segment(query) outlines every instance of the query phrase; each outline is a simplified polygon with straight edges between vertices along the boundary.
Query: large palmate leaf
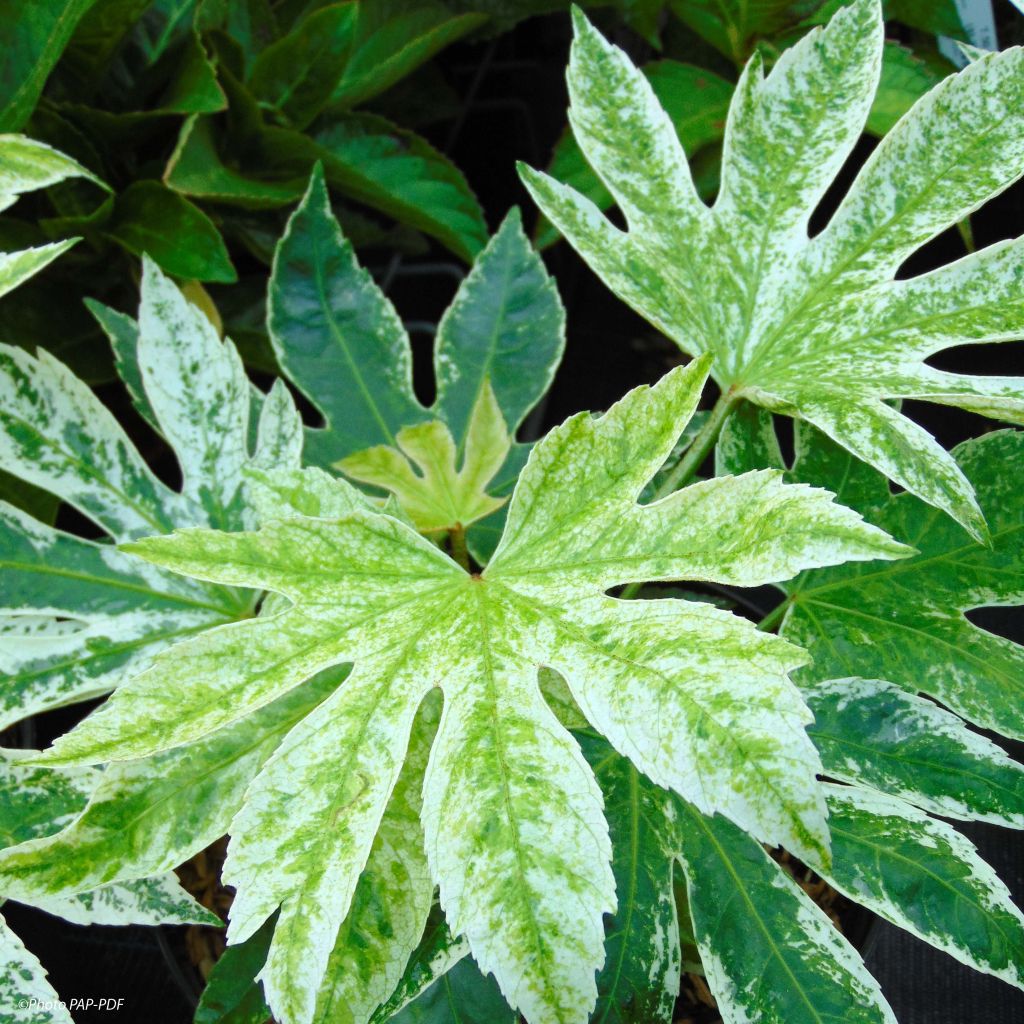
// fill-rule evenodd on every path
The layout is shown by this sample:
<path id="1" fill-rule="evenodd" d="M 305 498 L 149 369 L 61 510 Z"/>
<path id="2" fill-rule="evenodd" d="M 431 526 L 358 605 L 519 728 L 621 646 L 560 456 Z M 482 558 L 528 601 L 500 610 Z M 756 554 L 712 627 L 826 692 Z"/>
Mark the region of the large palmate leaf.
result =
<path id="1" fill-rule="evenodd" d="M 954 344 L 1013 339 L 1024 333 L 1020 302 L 1021 246 L 1003 242 L 918 278 L 894 279 L 909 255 L 1024 174 L 1024 122 L 1014 115 L 1024 97 L 1024 50 L 987 54 L 928 93 L 876 148 L 826 227 L 810 239 L 808 221 L 864 128 L 879 77 L 883 44 L 879 0 L 857 0 L 783 54 L 766 78 L 756 56 L 746 68 L 729 109 L 719 198 L 712 209 L 700 202 L 675 131 L 642 74 L 579 15 L 569 74 L 570 120 L 581 149 L 615 198 L 630 228 L 621 232 L 583 197 L 545 176 L 524 168 L 523 177 L 542 210 L 613 291 L 691 354 L 712 353 L 712 373 L 730 402 L 740 398 L 810 422 L 909 491 L 950 514 L 980 538 L 986 526 L 970 485 L 948 453 L 886 400 L 912 397 L 953 405 L 994 417 L 1024 422 L 1024 387 L 1017 378 L 966 376 L 935 370 L 925 359 Z"/>
<path id="2" fill-rule="evenodd" d="M 152 264 L 145 265 L 139 327 L 109 310 L 101 316 L 112 331 L 128 386 L 176 453 L 184 481 L 181 493 L 171 490 L 155 476 L 118 423 L 89 389 L 46 351 L 35 357 L 17 348 L 0 348 L 0 467 L 78 509 L 116 542 L 185 525 L 243 526 L 241 472 L 250 461 L 248 435 L 252 389 L 231 344 L 221 342 L 211 325 Z M 102 694 L 148 663 L 157 651 L 179 638 L 250 613 L 251 599 L 227 588 L 184 581 L 115 549 L 107 540 L 89 540 L 43 524 L 5 502 L 0 505 L 0 559 L 5 583 L 0 619 L 0 666 L 7 677 L 0 698 L 0 725 L 37 711 Z M 255 460 L 259 464 L 288 466 L 298 460 L 301 435 L 297 412 L 280 384 L 262 404 Z"/>
<path id="3" fill-rule="evenodd" d="M 477 260 L 439 324 L 434 354 L 438 396 L 432 408 L 424 408 L 412 387 L 410 339 L 390 302 L 356 260 L 332 213 L 321 173 L 315 172 L 304 201 L 293 216 L 276 252 L 270 289 L 268 327 L 282 369 L 324 416 L 324 428 L 306 428 L 306 459 L 323 467 L 377 445 L 395 446 L 399 430 L 435 420 L 451 434 L 460 460 L 464 455 L 471 417 L 489 383 L 509 434 L 513 433 L 548 387 L 564 345 L 564 314 L 554 284 L 525 238 L 516 212 L 512 212 Z M 525 460 L 528 447 L 515 443 L 490 489 L 499 497 L 508 493 Z M 493 550 L 501 529 L 493 517 L 473 530 L 480 549 Z"/>
<path id="4" fill-rule="evenodd" d="M 974 542 L 953 523 L 910 494 L 891 495 L 884 479 L 820 437 L 803 430 L 794 475 L 823 487 L 830 480 L 845 503 L 853 505 L 893 535 L 918 548 L 920 553 L 897 566 L 864 568 L 853 566 L 806 573 L 789 586 L 789 602 L 782 628 L 783 635 L 809 649 L 814 662 L 802 671 L 809 681 L 856 675 L 887 680 L 911 692 L 926 692 L 972 723 L 1020 738 L 1024 735 L 1024 653 L 1018 645 L 975 624 L 964 613 L 991 605 L 1012 605 L 1024 602 L 1024 502 L 1010 467 L 1020 465 L 1024 454 L 1024 434 L 1002 430 L 962 445 L 953 452 L 958 465 L 975 489 L 990 526 L 991 546 Z M 1002 813 L 1015 814 L 1012 803 Z"/>
<path id="5" fill-rule="evenodd" d="M 244 942 L 280 905 L 282 914 L 262 977 L 273 1011 L 288 1022 L 314 1020 L 316 992 L 405 759 L 417 710 L 429 690 L 439 686 L 446 701 L 424 778 L 422 817 L 428 862 L 453 932 L 466 935 L 481 970 L 494 972 L 507 1000 L 533 1020 L 583 1021 L 597 996 L 593 973 L 604 957 L 602 915 L 615 905 L 609 846 L 599 790 L 575 741 L 552 713 L 536 686 L 538 665 L 560 671 L 587 719 L 648 774 L 709 812 L 720 811 L 762 839 L 828 859 L 823 797 L 814 776 L 821 766 L 804 730 L 809 715 L 787 675 L 805 660 L 798 649 L 713 606 L 681 600 L 617 601 L 604 592 L 633 581 L 693 578 L 752 586 L 838 560 L 901 557 L 908 550 L 833 502 L 829 492 L 784 484 L 776 471 L 696 484 L 653 506 L 637 505 L 639 492 L 670 453 L 698 401 L 706 372 L 706 360 L 631 393 L 601 418 L 576 415 L 536 446 L 512 496 L 507 528 L 486 572 L 469 573 L 400 521 L 368 510 L 366 499 L 343 482 L 319 475 L 316 518 L 285 507 L 257 533 L 192 530 L 133 542 L 126 549 L 170 569 L 226 585 L 267 589 L 286 598 L 274 612 L 178 643 L 57 744 L 46 759 L 68 764 L 131 759 L 192 742 L 261 708 L 324 668 L 348 661 L 355 664 L 346 682 L 295 727 L 256 779 L 236 820 L 226 873 L 238 886 L 231 940 Z M 297 490 L 293 474 L 282 479 L 281 505 Z"/>

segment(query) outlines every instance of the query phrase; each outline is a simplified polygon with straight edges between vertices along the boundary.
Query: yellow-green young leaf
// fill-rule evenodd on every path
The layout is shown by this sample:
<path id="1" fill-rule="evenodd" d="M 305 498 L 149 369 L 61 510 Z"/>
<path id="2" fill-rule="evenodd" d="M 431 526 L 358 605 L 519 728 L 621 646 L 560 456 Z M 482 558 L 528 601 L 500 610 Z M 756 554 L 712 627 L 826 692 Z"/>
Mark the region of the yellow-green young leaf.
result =
<path id="1" fill-rule="evenodd" d="M 973 968 L 1024 988 L 1024 915 L 1013 903 L 1009 892 L 970 842 L 947 825 L 895 798 L 853 787 L 828 784 L 829 826 L 833 841 L 833 858 L 830 866 L 813 865 L 837 890 Z"/>
<path id="2" fill-rule="evenodd" d="M 505 462 L 512 442 L 489 381 L 485 380 L 470 417 L 459 467 L 455 441 L 448 427 L 439 420 L 401 429 L 396 436 L 397 448 L 379 446 L 348 456 L 336 466 L 353 479 L 385 490 L 394 495 L 419 531 L 429 533 L 469 525 L 497 510 L 508 499 L 487 494 L 488 485 Z"/>
<path id="3" fill-rule="evenodd" d="M 1024 739 L 1024 648 L 971 622 L 965 613 L 987 606 L 1024 604 L 1024 499 L 1012 470 L 1024 460 L 1024 432 L 997 431 L 957 447 L 952 456 L 975 490 L 990 527 L 991 545 L 976 543 L 955 524 L 911 494 L 892 495 L 883 478 L 819 435 L 800 429 L 794 477 L 841 491 L 840 498 L 893 535 L 914 545 L 921 553 L 895 566 L 850 566 L 805 573 L 788 586 L 789 604 L 781 629 L 783 635 L 808 649 L 814 659 L 802 674 L 809 681 L 856 676 L 887 680 L 911 692 L 924 692 L 973 724 Z"/>
<path id="4" fill-rule="evenodd" d="M 910 254 L 1024 175 L 1024 121 L 1015 115 L 1024 100 L 1024 49 L 987 54 L 927 93 L 874 150 L 826 227 L 812 238 L 807 234 L 810 218 L 854 147 L 868 118 L 882 65 L 883 27 L 879 0 L 856 0 L 784 53 L 766 78 L 756 55 L 746 67 L 729 108 L 719 198 L 710 209 L 699 198 L 674 128 L 641 73 L 578 14 L 569 75 L 570 121 L 583 153 L 612 193 L 629 227 L 623 232 L 578 193 L 526 167 L 522 177 L 544 213 L 612 290 L 690 354 L 711 353 L 713 375 L 724 392 L 811 423 L 910 492 L 949 514 L 980 538 L 987 530 L 972 489 L 955 462 L 928 433 L 894 408 L 890 399 L 923 399 L 1024 423 L 1024 386 L 1019 378 L 961 375 L 932 368 L 926 360 L 952 345 L 1016 339 L 1024 332 L 1022 243 L 1002 242 L 919 277 L 895 279 Z"/>
<path id="5" fill-rule="evenodd" d="M 798 649 L 717 608 L 684 600 L 618 601 L 605 592 L 626 582 L 693 578 L 745 586 L 788 578 L 804 568 L 846 560 L 902 557 L 908 550 L 817 489 L 784 483 L 777 471 L 696 484 L 654 505 L 637 504 L 639 493 L 671 452 L 699 399 L 708 367 L 703 360 L 631 393 L 600 418 L 576 415 L 537 444 L 513 494 L 505 535 L 485 572 L 472 575 L 399 520 L 357 508 L 332 519 L 289 514 L 247 534 L 194 529 L 132 543 L 128 550 L 168 569 L 227 585 L 260 588 L 281 596 L 263 615 L 179 643 L 58 743 L 45 758 L 59 764 L 117 761 L 178 747 L 247 716 L 331 665 L 353 663 L 348 680 L 293 729 L 258 777 L 233 825 L 234 930 L 244 938 L 281 906 L 288 937 L 267 964 L 272 1009 L 292 1024 L 313 1019 L 317 965 L 326 963 L 402 768 L 417 709 L 430 689 L 441 688 L 445 705 L 424 780 L 422 817 L 430 872 L 453 932 L 466 935 L 481 970 L 493 972 L 508 1002 L 533 1021 L 584 1022 L 597 995 L 594 973 L 604 958 L 602 916 L 616 905 L 600 791 L 578 745 L 549 709 L 537 684 L 540 665 L 555 667 L 591 723 L 643 770 L 710 812 L 719 810 L 762 839 L 828 858 L 819 761 L 804 729 L 810 715 L 787 674 L 806 660 Z"/>

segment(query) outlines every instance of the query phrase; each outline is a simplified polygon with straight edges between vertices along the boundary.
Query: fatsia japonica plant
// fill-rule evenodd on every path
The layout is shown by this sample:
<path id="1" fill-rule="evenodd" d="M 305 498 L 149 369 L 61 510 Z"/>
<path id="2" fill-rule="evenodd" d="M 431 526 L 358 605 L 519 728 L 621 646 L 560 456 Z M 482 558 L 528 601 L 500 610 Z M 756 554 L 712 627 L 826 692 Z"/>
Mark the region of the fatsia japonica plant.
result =
<path id="1" fill-rule="evenodd" d="M 993 871 L 945 818 L 1024 826 L 1024 771 L 972 724 L 1021 738 L 1020 648 L 969 623 L 964 612 L 1024 596 L 1024 505 L 1012 482 L 1023 435 L 1000 430 L 947 453 L 894 404 L 918 396 L 1013 420 L 1024 408 L 1018 380 L 944 375 L 923 361 L 946 346 L 1021 334 L 1018 245 L 1007 243 L 920 278 L 893 277 L 911 251 L 1024 172 L 1024 128 L 1009 114 L 1024 82 L 1019 52 L 985 56 L 924 98 L 879 146 L 827 227 L 811 239 L 806 223 L 860 133 L 876 87 L 882 40 L 878 0 L 858 0 L 783 54 L 767 78 L 749 64 L 729 109 L 721 197 L 712 209 L 696 198 L 675 131 L 635 68 L 579 17 L 569 77 L 577 142 L 628 220 L 628 232 L 556 182 L 525 172 L 547 216 L 611 286 L 694 357 L 600 413 L 577 413 L 532 444 L 515 436 L 547 388 L 562 350 L 563 314 L 554 285 L 511 214 L 479 256 L 436 329 L 434 403 L 426 406 L 412 386 L 412 344 L 397 313 L 340 232 L 319 170 L 275 251 L 266 324 L 281 370 L 321 418 L 304 425 L 283 380 L 265 394 L 248 383 L 231 346 L 152 264 L 145 265 L 138 321 L 93 303 L 136 408 L 179 458 L 181 490 L 154 475 L 98 400 L 51 357 L 4 349 L 0 442 L 5 468 L 78 509 L 108 536 L 89 541 L 6 508 L 3 654 L 14 721 L 33 711 L 115 691 L 47 751 L 11 755 L 18 772 L 89 780 L 88 790 L 35 835 L 13 835 L 0 855 L 0 894 L 39 904 L 160 877 L 227 832 L 228 944 L 195 1019 L 210 1022 L 231 999 L 240 1019 L 322 1024 L 454 1019 L 563 1024 L 671 1021 L 683 971 L 703 973 L 726 1024 L 893 1024 L 893 1014 L 857 952 L 781 862 L 793 857 L 838 892 L 967 963 L 1019 986 L 1024 978 L 1024 919 Z M 681 587 L 779 587 L 779 605 L 757 624 Z M 795 457 L 785 462 L 773 415 L 795 418 Z M 709 415 L 697 411 L 711 378 L 722 394 Z M 714 476 L 697 479 L 714 450 Z"/>

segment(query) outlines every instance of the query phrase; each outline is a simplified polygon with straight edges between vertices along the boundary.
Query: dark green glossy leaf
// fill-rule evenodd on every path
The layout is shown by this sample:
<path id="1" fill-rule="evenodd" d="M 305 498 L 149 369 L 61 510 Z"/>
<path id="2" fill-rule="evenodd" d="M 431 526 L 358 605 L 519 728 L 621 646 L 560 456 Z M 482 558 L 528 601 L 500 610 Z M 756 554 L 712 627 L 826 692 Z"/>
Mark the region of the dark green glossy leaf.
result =
<path id="1" fill-rule="evenodd" d="M 896 1020 L 858 954 L 782 867 L 772 860 L 757 841 L 722 816 L 707 817 L 681 801 L 677 801 L 690 909 L 707 981 L 725 1021 L 765 1024 L 821 1024 L 825 1021 L 842 1021 L 848 1024 L 894 1024 Z"/>
<path id="2" fill-rule="evenodd" d="M 203 281 L 233 282 L 237 276 L 220 233 L 207 215 L 183 196 L 155 181 L 144 180 L 134 183 L 117 197 L 112 217 L 104 232 L 135 255 L 148 254 L 167 272 L 181 278 Z"/>
<path id="3" fill-rule="evenodd" d="M 306 457 L 313 465 L 329 465 L 349 454 L 379 444 L 394 444 L 397 430 L 429 418 L 411 390 L 411 356 L 405 331 L 393 308 L 364 269 L 358 266 L 350 243 L 343 237 L 333 216 L 322 171 L 315 170 L 306 198 L 292 217 L 277 250 L 270 288 L 268 324 L 281 367 L 324 415 L 325 429 L 306 429 Z"/>
<path id="4" fill-rule="evenodd" d="M 970 721 L 1011 736 L 1024 737 L 1024 649 L 970 622 L 964 612 L 990 605 L 1012 605 L 1024 602 L 1024 501 L 1015 474 L 1006 470 L 1024 460 L 1024 432 L 997 431 L 958 447 L 953 456 L 974 487 L 991 531 L 991 547 L 975 542 L 951 519 L 908 493 L 891 495 L 883 478 L 817 434 L 800 429 L 800 456 L 793 471 L 797 479 L 838 490 L 839 500 L 854 507 L 898 539 L 916 547 L 921 554 L 892 565 L 875 562 L 807 572 L 788 586 L 791 601 L 782 628 L 783 635 L 809 650 L 814 662 L 800 673 L 809 681 L 854 675 L 889 680 L 912 692 L 924 691 Z"/>
<path id="5" fill-rule="evenodd" d="M 895 796 L 944 817 L 987 821 L 1024 829 L 1024 769 L 988 739 L 970 730 L 960 719 L 929 701 L 885 681 L 848 678 L 805 684 L 802 691 L 816 719 L 808 730 L 821 755 L 827 776 L 864 786 Z"/>
<path id="6" fill-rule="evenodd" d="M 481 13 L 454 13 L 438 3 L 364 3 L 359 4 L 359 14 L 349 59 L 331 97 L 331 104 L 349 109 L 376 96 L 409 74 L 439 51 L 480 26 L 488 19 Z"/>
<path id="7" fill-rule="evenodd" d="M 328 6 L 313 12 L 287 35 L 261 52 L 254 62 L 249 83 L 252 94 L 260 103 L 281 112 L 293 126 L 303 128 L 313 119 L 330 97 L 342 73 L 353 38 L 358 4 L 347 2 Z"/>
<path id="8" fill-rule="evenodd" d="M 468 263 L 486 243 L 487 231 L 480 205 L 465 179 L 452 162 L 420 136 L 400 128 L 375 114 L 341 114 L 319 127 L 311 137 L 276 128 L 266 130 L 263 144 L 267 161 L 284 172 L 307 173 L 317 159 L 323 162 L 327 183 L 342 194 L 388 214 L 395 219 L 434 237 Z"/>
<path id="9" fill-rule="evenodd" d="M 885 0 L 885 17 L 899 21 L 908 26 L 938 35 L 945 35 L 955 39 L 966 40 L 967 34 L 962 23 L 956 0 Z"/>
<path id="10" fill-rule="evenodd" d="M 264 1024 L 272 1017 L 255 977 L 264 965 L 273 935 L 275 918 L 271 918 L 246 941 L 226 948 L 210 975 L 195 1012 L 194 1024 Z"/>
<path id="11" fill-rule="evenodd" d="M 252 209 L 276 208 L 292 203 L 302 195 L 304 177 L 298 176 L 289 181 L 269 180 L 240 172 L 226 165 L 219 154 L 216 143 L 217 119 L 207 116 L 192 116 L 183 125 L 177 145 L 168 163 L 164 177 L 168 187 L 187 196 Z"/>
<path id="12" fill-rule="evenodd" d="M 30 116 L 48 76 L 62 53 L 79 21 L 93 5 L 96 0 L 34 0 L 30 5 L 18 0 L 0 0 L 0 77 L 0 131 L 13 131 L 22 127 Z"/>
<path id="13" fill-rule="evenodd" d="M 389 1019 L 394 1024 L 515 1024 L 517 1016 L 507 1005 L 493 977 L 483 975 L 471 957 L 465 957 L 439 978 L 418 997 Z"/>
<path id="14" fill-rule="evenodd" d="M 885 135 L 919 98 L 941 81 L 942 76 L 930 66 L 918 58 L 909 50 L 893 42 L 885 42 L 880 82 L 866 125 L 867 131 L 879 137 Z"/>

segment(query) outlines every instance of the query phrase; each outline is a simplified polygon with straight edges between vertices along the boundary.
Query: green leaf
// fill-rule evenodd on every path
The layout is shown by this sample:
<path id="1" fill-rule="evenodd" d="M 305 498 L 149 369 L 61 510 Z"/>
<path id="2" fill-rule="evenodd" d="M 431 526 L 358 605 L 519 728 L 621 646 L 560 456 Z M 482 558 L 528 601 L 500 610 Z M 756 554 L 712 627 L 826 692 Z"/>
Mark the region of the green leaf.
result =
<path id="1" fill-rule="evenodd" d="M 1017 465 L 1024 454 L 1024 434 L 1002 430 L 965 444 L 953 451 L 958 464 L 974 488 L 990 525 L 991 547 L 970 540 L 956 525 L 910 494 L 890 495 L 883 479 L 822 440 L 804 440 L 804 455 L 796 464 L 794 475 L 820 485 L 847 480 L 841 500 L 850 503 L 856 495 L 859 509 L 893 535 L 912 543 L 921 553 L 895 566 L 846 567 L 805 574 L 790 587 L 790 603 L 781 633 L 810 651 L 814 662 L 802 672 L 808 681 L 855 675 L 887 680 L 913 692 L 923 691 L 972 723 L 1024 739 L 1024 651 L 1015 642 L 993 635 L 969 621 L 964 612 L 989 605 L 1014 605 L 1024 600 L 1024 504 L 1007 467 Z"/>
<path id="2" fill-rule="evenodd" d="M 47 187 L 68 179 L 78 177 L 85 178 L 108 192 L 108 186 L 97 177 L 76 161 L 48 145 L 19 134 L 0 134 L 0 211 L 8 208 L 22 194 Z"/>
<path id="3" fill-rule="evenodd" d="M 347 2 L 327 6 L 314 11 L 306 17 L 288 34 L 262 51 L 255 59 L 248 84 L 253 95 L 261 104 L 278 110 L 297 128 L 304 128 L 317 114 L 329 99 L 344 70 L 346 59 L 352 44 L 359 4 Z"/>
<path id="4" fill-rule="evenodd" d="M 510 432 L 514 432 L 550 385 L 564 348 L 565 315 L 553 280 L 523 233 L 518 209 L 513 209 L 477 258 L 438 325 L 434 362 L 438 397 L 432 411 L 449 426 L 461 452 L 468 425 L 486 382 L 492 387 Z"/>
<path id="5" fill-rule="evenodd" d="M 641 70 L 650 83 L 653 92 L 670 118 L 684 151 L 691 157 L 703 146 L 720 141 L 724 132 L 733 83 L 704 68 L 672 60 L 660 60 L 644 66 Z M 588 199 L 600 210 L 608 210 L 614 203 L 614 198 L 588 164 L 572 133 L 566 130 L 556 145 L 548 171 L 551 176 L 569 186 Z M 548 222 L 539 225 L 536 235 L 538 244 L 542 249 L 557 240 L 559 234 Z"/>
<path id="6" fill-rule="evenodd" d="M 332 215 L 322 170 L 316 169 L 305 198 L 292 217 L 276 251 L 269 293 L 268 329 L 281 367 L 325 417 L 325 429 L 306 429 L 306 457 L 315 465 L 330 465 L 342 457 L 380 443 L 393 444 L 398 429 L 426 420 L 428 415 L 413 394 L 410 344 L 395 310 L 364 269 L 358 266 L 352 249 Z"/>
<path id="7" fill-rule="evenodd" d="M 809 729 L 828 776 L 890 794 L 943 817 L 985 821 L 1024 829 L 1024 769 L 988 739 L 969 730 L 960 719 L 925 699 L 884 681 L 847 678 L 806 684 L 802 691 L 816 719 Z"/>
<path id="8" fill-rule="evenodd" d="M 852 787 L 828 786 L 829 826 L 833 841 L 832 866 L 820 869 L 829 882 L 841 892 L 973 968 L 1024 988 L 1024 915 L 1014 905 L 1006 888 L 969 842 L 949 826 L 893 798 Z"/>
<path id="9" fill-rule="evenodd" d="M 618 755 L 604 740 L 584 735 L 581 745 L 601 787 L 611 837 L 618 906 L 606 923 L 606 961 L 598 977 L 598 1000 L 591 1024 L 670 1024 L 679 990 L 681 970 L 680 930 L 673 881 L 673 868 L 682 853 L 679 821 L 673 796 L 649 782 L 629 760 Z"/>
<path id="10" fill-rule="evenodd" d="M 271 1015 L 255 977 L 265 962 L 271 940 L 275 921 L 272 917 L 246 941 L 226 948 L 211 972 L 196 1008 L 193 1024 L 265 1024 Z"/>
<path id="11" fill-rule="evenodd" d="M 509 1007 L 493 977 L 483 975 L 470 957 L 466 957 L 452 966 L 417 998 L 388 1019 L 393 1024 L 486 1024 L 516 1024 L 517 1016 Z"/>
<path id="12" fill-rule="evenodd" d="M 5 1007 L 5 1024 L 75 1024 L 58 995 L 47 980 L 45 970 L 0 915 L 0 1005 Z M 53 1010 L 45 1010 L 40 1007 L 54 1006 Z"/>
<path id="13" fill-rule="evenodd" d="M 179 643 L 56 744 L 43 760 L 61 763 L 127 760 L 192 742 L 263 707 L 331 664 L 355 664 L 345 684 L 293 729 L 254 785 L 233 826 L 235 899 L 231 934 L 242 939 L 284 904 L 289 938 L 264 972 L 272 1007 L 298 1022 L 312 1019 L 311 988 L 319 979 L 402 766 L 417 708 L 431 688 L 442 687 L 446 704 L 425 775 L 422 816 L 428 862 L 452 931 L 466 935 L 481 971 L 494 973 L 509 1004 L 531 1018 L 582 1021 L 597 999 L 594 972 L 604 957 L 602 914 L 615 907 L 609 845 L 599 790 L 578 746 L 544 702 L 536 682 L 539 664 L 559 671 L 588 720 L 646 772 L 707 809 L 726 812 L 760 837 L 828 858 L 823 800 L 814 775 L 822 768 L 803 728 L 809 716 L 787 674 L 805 660 L 798 649 L 715 607 L 683 600 L 619 601 L 605 595 L 609 588 L 633 581 L 696 578 L 738 585 L 762 584 L 823 563 L 904 555 L 907 551 L 820 492 L 762 472 L 695 485 L 655 505 L 637 505 L 637 495 L 669 454 L 697 403 L 706 377 L 707 361 L 671 372 L 654 388 L 637 388 L 600 419 L 578 414 L 537 445 L 512 497 L 506 532 L 485 572 L 471 575 L 400 521 L 357 509 L 337 518 L 290 516 L 248 533 L 189 530 L 136 542 L 127 549 L 161 566 L 223 584 L 264 589 L 283 596 L 266 614 Z M 289 831 L 279 828 L 288 795 Z"/>
<path id="14" fill-rule="evenodd" d="M 885 0 L 885 15 L 908 26 L 937 35 L 945 35 L 957 40 L 966 40 L 968 35 L 963 25 L 956 0 Z"/>
<path id="15" fill-rule="evenodd" d="M 364 3 L 358 5 L 358 18 L 350 54 L 331 97 L 332 105 L 349 108 L 360 104 L 391 87 L 441 50 L 486 22 L 488 16 L 479 12 L 455 14 L 440 4 L 412 4 L 408 10 L 402 10 L 400 4 Z"/>
<path id="16" fill-rule="evenodd" d="M 290 204 L 302 195 L 303 185 L 299 177 L 287 182 L 242 172 L 224 162 L 216 147 L 217 120 L 209 116 L 194 115 L 186 120 L 164 173 L 164 180 L 168 187 L 187 196 L 250 209 L 276 208 Z"/>
<path id="17" fill-rule="evenodd" d="M 700 36 L 739 65 L 749 56 L 756 40 L 760 37 L 770 37 L 781 29 L 806 16 L 822 5 L 823 0 L 702 0 L 670 0 L 669 6 L 674 14 Z"/>
<path id="18" fill-rule="evenodd" d="M 885 41 L 880 78 L 877 91 L 865 125 L 867 131 L 880 137 L 892 129 L 900 118 L 904 116 L 917 101 L 942 80 L 942 76 L 932 67 L 917 57 L 908 49 L 890 41 Z"/>
<path id="19" fill-rule="evenodd" d="M 379 446 L 348 456 L 336 466 L 353 479 L 388 491 L 395 496 L 419 532 L 426 533 L 464 527 L 490 514 L 503 505 L 506 499 L 490 496 L 488 487 L 505 460 L 512 443 L 493 391 L 486 379 L 468 424 L 460 466 L 456 466 L 458 451 L 450 430 L 442 421 L 433 421 L 401 429 L 396 436 L 397 448 Z"/>
<path id="20" fill-rule="evenodd" d="M 683 864 L 696 938 L 709 986 L 726 1022 L 756 1021 L 760 1024 L 815 1024 L 828 1020 L 845 1021 L 849 1024 L 897 1024 L 891 1010 L 856 951 L 784 870 L 771 860 L 758 843 L 721 816 L 709 817 L 678 801 L 683 837 Z"/>
<path id="21" fill-rule="evenodd" d="M 136 181 L 117 197 L 111 219 L 103 231 L 134 255 L 147 254 L 167 272 L 182 278 L 227 283 L 238 279 L 219 230 L 205 213 L 178 193 L 155 181 Z"/>
<path id="22" fill-rule="evenodd" d="M 318 120 L 310 136 L 279 128 L 266 128 L 260 144 L 265 159 L 283 171 L 306 174 L 317 161 L 322 161 L 328 183 L 336 190 L 434 238 L 466 262 L 471 262 L 487 241 L 487 228 L 480 205 L 461 171 L 447 157 L 419 135 L 399 127 L 380 116 L 367 113 L 342 113 Z"/>
<path id="23" fill-rule="evenodd" d="M 31 115 L 49 74 L 60 57 L 79 21 L 94 4 L 96 0 L 35 0 L 28 9 L 20 0 L 4 0 L 0 5 L 0 51 L 7 55 L 0 76 L 0 132 L 20 129 Z"/>
<path id="24" fill-rule="evenodd" d="M 937 85 L 877 146 L 826 227 L 810 239 L 807 223 L 859 138 L 870 109 L 881 69 L 883 42 L 879 0 L 857 0 L 784 53 L 766 78 L 756 57 L 743 74 L 730 107 L 719 197 L 711 210 L 698 198 L 675 130 L 641 73 L 579 15 L 570 69 L 571 123 L 583 153 L 616 198 L 630 230 L 620 231 L 584 197 L 539 173 L 524 168 L 523 177 L 542 210 L 614 292 L 692 355 L 711 353 L 713 374 L 722 391 L 813 424 L 907 490 L 952 516 L 980 539 L 987 529 L 970 485 L 948 453 L 930 435 L 888 403 L 893 399 L 922 399 L 1024 423 L 1024 388 L 1018 378 L 963 375 L 933 369 L 925 360 L 952 345 L 1016 339 L 1024 332 L 1020 304 L 1021 244 L 1002 242 L 922 276 L 896 281 L 896 272 L 915 251 L 1024 174 L 1024 123 L 1013 114 L 1024 100 L 1024 49 L 988 55 Z"/>

